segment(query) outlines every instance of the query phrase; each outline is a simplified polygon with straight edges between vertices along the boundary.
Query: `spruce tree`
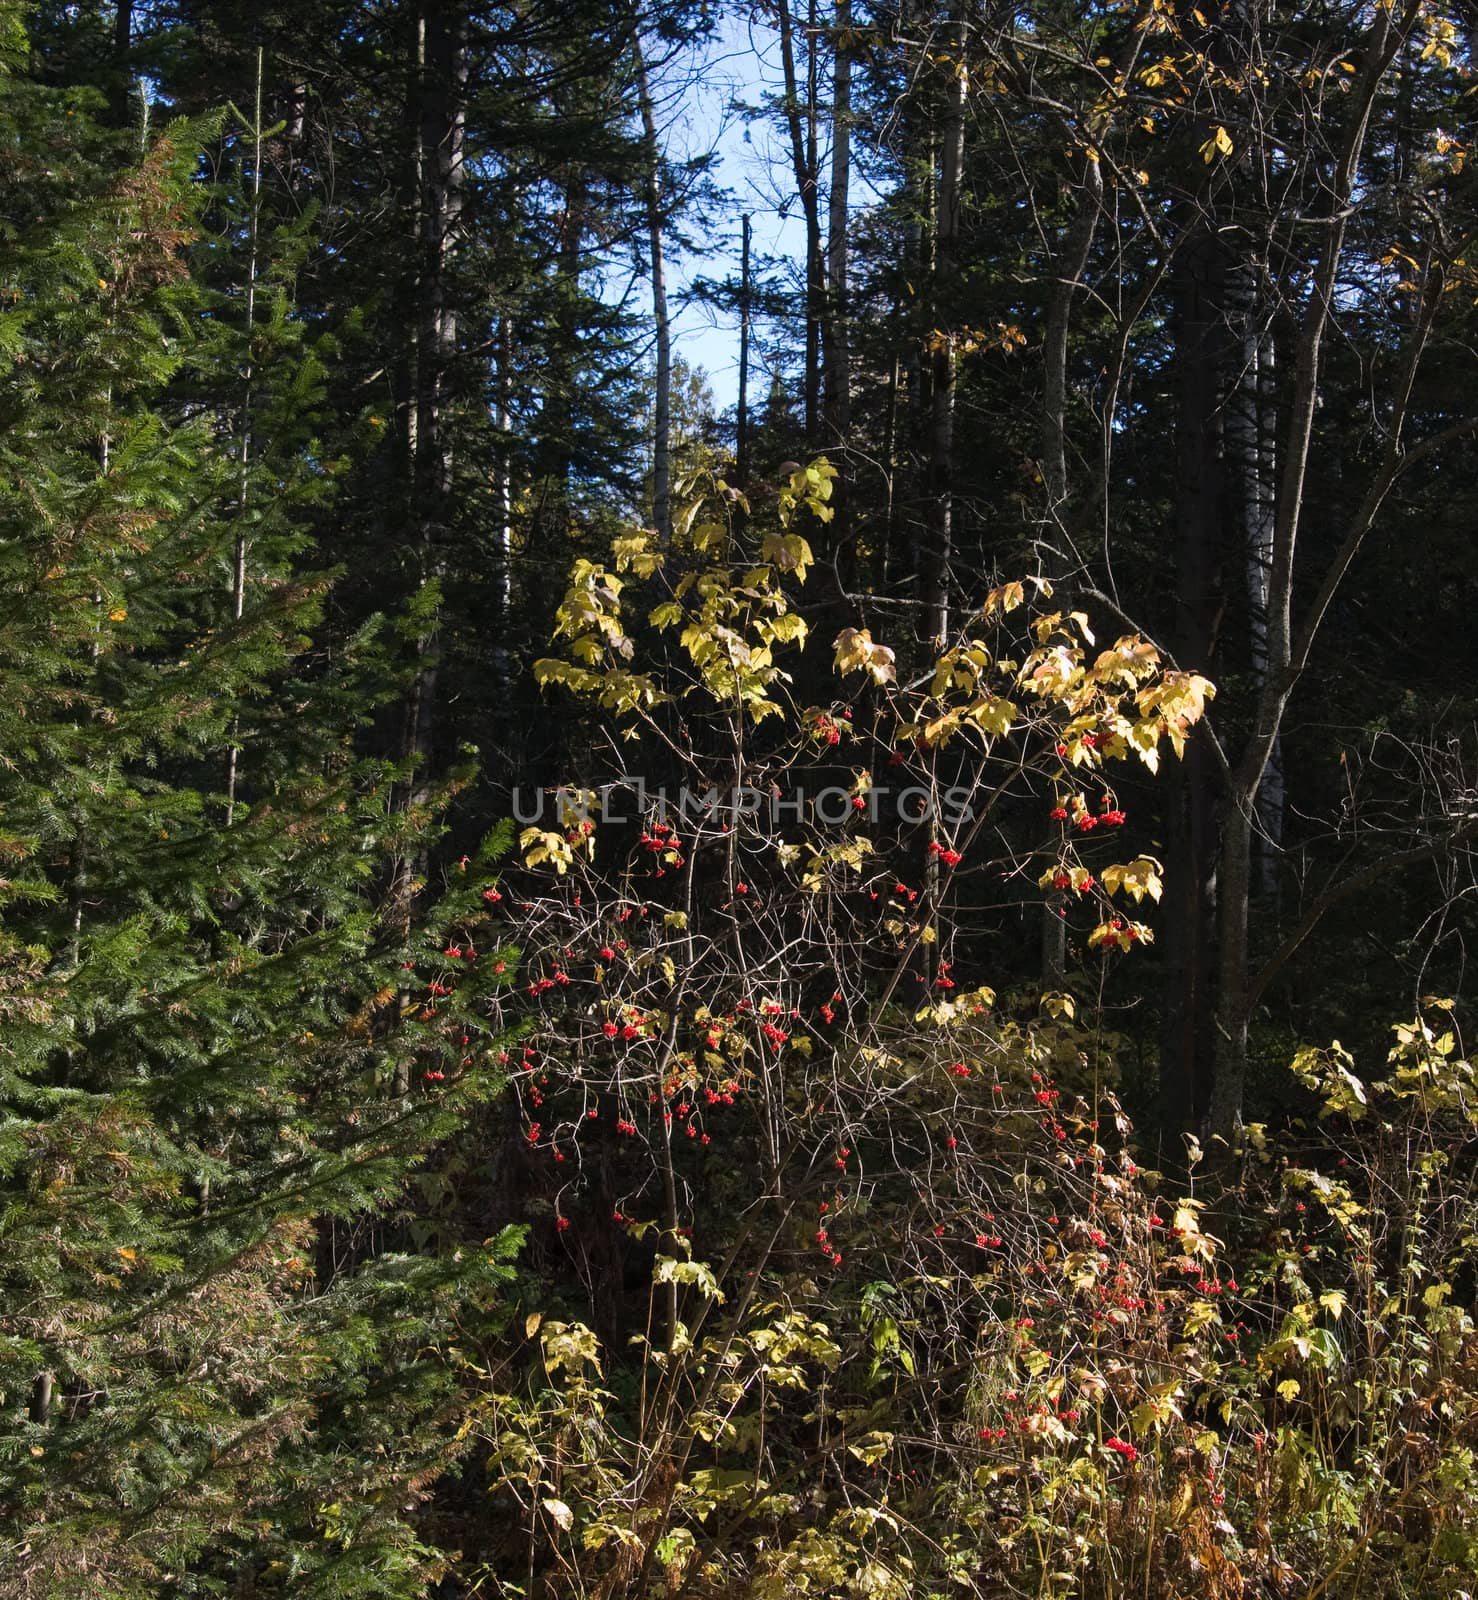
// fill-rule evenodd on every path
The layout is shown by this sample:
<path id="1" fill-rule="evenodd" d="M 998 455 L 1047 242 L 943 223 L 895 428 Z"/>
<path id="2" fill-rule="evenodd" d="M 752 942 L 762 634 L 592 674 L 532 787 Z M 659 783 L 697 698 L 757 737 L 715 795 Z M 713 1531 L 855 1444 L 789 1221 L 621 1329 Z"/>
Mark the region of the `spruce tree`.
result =
<path id="1" fill-rule="evenodd" d="M 0 1190 L 5 1245 L 0 1274 L 0 1590 L 14 1595 L 418 1595 L 448 1564 L 417 1519 L 430 1484 L 457 1459 L 482 1337 L 498 1323 L 515 1233 L 489 1240 L 408 1226 L 410 1176 L 501 1082 L 489 1024 L 513 954 L 476 948 L 495 835 L 408 927 L 380 913 L 392 863 L 438 827 L 436 803 L 394 812 L 387 796 L 404 773 L 355 755 L 381 632 L 373 624 L 330 658 L 313 643 L 330 578 L 303 568 L 304 531 L 341 468 L 314 441 L 313 415 L 321 378 L 280 291 L 233 297 L 201 288 L 201 254 L 229 251 L 230 239 L 201 239 L 203 126 L 170 126 L 121 172 L 99 157 L 111 144 L 90 126 L 87 103 L 28 83 L 16 7 L 5 9 L 5 162 L 7 167 L 0 399 Z M 52 160 L 34 159 L 49 129 Z"/>

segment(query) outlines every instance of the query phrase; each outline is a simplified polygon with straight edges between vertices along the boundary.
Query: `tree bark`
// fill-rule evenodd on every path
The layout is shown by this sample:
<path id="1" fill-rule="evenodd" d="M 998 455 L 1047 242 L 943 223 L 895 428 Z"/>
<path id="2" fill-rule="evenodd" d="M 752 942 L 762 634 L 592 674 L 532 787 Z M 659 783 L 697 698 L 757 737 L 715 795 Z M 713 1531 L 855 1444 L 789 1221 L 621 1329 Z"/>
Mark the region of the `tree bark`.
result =
<path id="1" fill-rule="evenodd" d="M 1176 660 L 1208 671 L 1215 648 L 1216 619 L 1221 605 L 1222 502 L 1224 489 L 1221 384 L 1225 348 L 1225 267 L 1217 231 L 1206 218 L 1193 214 L 1186 223 L 1190 236 L 1181 248 L 1172 285 L 1176 354 L 1176 615 L 1173 638 Z M 1197 1127 L 1209 1106 L 1215 1049 L 1213 1025 L 1216 996 L 1215 939 L 1217 893 L 1234 892 L 1215 873 L 1217 776 L 1203 735 L 1190 738 L 1185 760 L 1164 774 L 1170 789 L 1167 814 L 1163 1009 L 1160 1048 L 1160 1106 L 1163 1129 L 1173 1137 Z"/>
<path id="2" fill-rule="evenodd" d="M 130 69 L 134 7 L 130 0 L 119 0 L 115 7 L 112 47 L 112 82 L 109 90 L 110 114 L 116 126 L 125 128 L 131 120 L 130 101 L 137 83 Z"/>
<path id="3" fill-rule="evenodd" d="M 825 265 L 825 303 L 822 321 L 823 449 L 844 459 L 851 435 L 850 348 L 848 289 L 848 211 L 851 159 L 851 0 L 836 0 L 833 18 L 833 70 L 831 118 L 831 147 Z M 844 593 L 856 588 L 856 560 L 852 537 L 849 475 L 843 459 L 838 459 L 839 475 L 834 481 L 829 542 L 837 563 L 832 571 L 841 592 L 834 596 L 840 616 L 845 610 Z"/>
<path id="4" fill-rule="evenodd" d="M 921 638 L 935 651 L 943 649 L 950 627 L 949 600 L 954 537 L 954 433 L 957 366 L 951 299 L 956 269 L 964 154 L 964 124 L 968 87 L 963 12 L 957 10 L 940 131 L 938 203 L 935 232 L 935 258 L 931 297 L 934 315 L 929 362 L 931 376 L 927 530 L 920 563 Z"/>
<path id="5" fill-rule="evenodd" d="M 425 7 L 421 24 L 420 184 L 421 274 L 417 344 L 416 434 L 413 472 L 415 533 L 422 586 L 441 579 L 452 507 L 454 452 L 446 412 L 457 346 L 458 318 L 449 278 L 462 209 L 466 82 L 465 19 L 456 0 L 441 4 L 434 0 Z M 423 800 L 429 791 L 433 753 L 441 643 L 439 629 L 431 629 L 419 642 L 420 663 L 408 710 L 404 754 L 419 762 L 412 800 Z"/>
<path id="6" fill-rule="evenodd" d="M 500 706 L 510 707 L 513 684 L 508 638 L 513 616 L 513 471 L 511 391 L 512 387 L 513 343 L 511 318 L 505 313 L 498 318 L 494 359 L 495 412 L 494 499 L 496 522 L 497 569 L 494 576 L 495 622 L 492 658 Z"/>
<path id="7" fill-rule="evenodd" d="M 750 213 L 745 213 L 742 218 L 739 367 L 736 421 L 736 477 L 739 488 L 747 487 L 749 469 L 749 416 L 748 395 L 751 329 L 751 253 L 752 226 Z"/>
<path id="8" fill-rule="evenodd" d="M 417 273 L 411 296 L 414 310 L 406 357 L 406 443 L 413 570 L 422 593 L 442 577 L 452 508 L 453 448 L 446 414 L 458 339 L 458 318 L 450 278 L 462 210 L 466 75 L 465 18 L 458 0 L 428 0 L 415 19 L 411 80 L 411 210 L 416 239 Z M 408 810 L 425 803 L 432 792 L 441 638 L 435 619 L 429 619 L 416 643 L 416 666 L 403 706 L 399 755 L 413 767 L 400 800 Z M 409 918 L 416 882 L 427 866 L 423 853 L 399 861 L 394 892 L 401 917 Z"/>
<path id="9" fill-rule="evenodd" d="M 1077 203 L 1064 242 L 1057 276 L 1049 299 L 1044 344 L 1042 445 L 1044 486 L 1046 494 L 1045 523 L 1048 536 L 1064 522 L 1069 490 L 1067 459 L 1067 375 L 1069 335 L 1074 298 L 1081 285 L 1103 210 L 1103 182 L 1099 159 L 1090 151 L 1083 156 L 1083 172 Z"/>
<path id="10" fill-rule="evenodd" d="M 249 544 L 246 533 L 253 415 L 253 376 L 252 347 L 254 336 L 258 262 L 263 125 L 262 120 L 264 53 L 259 46 L 256 58 L 253 135 L 253 164 L 250 191 L 247 270 L 244 312 L 246 349 L 239 452 L 237 527 L 233 556 L 232 619 L 239 623 L 243 617 Z M 239 717 L 232 717 L 232 741 L 228 750 L 225 826 L 233 826 L 240 772 Z"/>
<path id="11" fill-rule="evenodd" d="M 1261 292 L 1262 268 L 1256 259 L 1243 259 L 1228 269 L 1227 298 L 1233 368 L 1225 411 L 1226 465 L 1238 553 L 1245 572 L 1250 669 L 1254 693 L 1260 693 L 1268 675 L 1268 610 L 1275 516 L 1276 430 L 1275 407 L 1276 351 Z M 1281 736 L 1275 738 L 1256 802 L 1250 887 L 1268 907 L 1275 907 L 1285 804 Z"/>
<path id="12" fill-rule="evenodd" d="M 804 427 L 807 440 L 813 444 L 817 439 L 820 414 L 820 355 L 825 279 L 819 208 L 816 122 L 814 43 L 808 53 L 806 99 L 802 103 L 795 45 L 795 31 L 789 0 L 777 0 L 777 19 L 785 93 L 785 117 L 791 151 L 792 166 L 805 227 L 805 306 Z"/>
<path id="13" fill-rule="evenodd" d="M 845 447 L 850 431 L 850 347 L 847 293 L 851 94 L 851 0 L 836 0 L 834 19 L 834 46 L 831 153 L 826 254 L 825 258 L 827 302 L 824 324 L 823 378 L 826 448 Z"/>
<path id="14" fill-rule="evenodd" d="M 638 25 L 631 32 L 646 165 L 644 196 L 647 224 L 656 354 L 653 430 L 653 465 L 652 488 L 653 522 L 660 548 L 668 550 L 671 540 L 670 445 L 671 419 L 671 333 L 666 285 L 661 188 L 661 153 L 647 68 Z"/>
<path id="15" fill-rule="evenodd" d="M 1240 1128 L 1248 1065 L 1249 967 L 1247 895 L 1251 885 L 1251 837 L 1260 791 L 1278 742 L 1289 698 L 1305 667 L 1313 635 L 1385 492 L 1368 497 L 1296 633 L 1293 612 L 1296 558 L 1321 385 L 1323 346 L 1336 312 L 1339 271 L 1365 143 L 1380 86 L 1421 12 L 1421 0 L 1409 0 L 1400 12 L 1378 7 L 1370 21 L 1338 152 L 1324 187 L 1324 214 L 1314 219 L 1321 244 L 1313 261 L 1309 297 L 1296 347 L 1275 511 L 1267 601 L 1267 672 L 1256 699 L 1250 732 L 1230 776 L 1223 825 L 1215 1074 L 1208 1130 L 1230 1140 Z M 1388 468 L 1399 471 L 1401 423 L 1409 401 L 1411 380 L 1424 336 L 1414 332 L 1402 392 L 1396 398 L 1396 417 L 1389 425 Z"/>
<path id="16" fill-rule="evenodd" d="M 1049 301 L 1044 341 L 1042 423 L 1043 481 L 1046 499 L 1043 520 L 1044 539 L 1051 541 L 1065 528 L 1069 489 L 1067 458 L 1067 376 L 1069 337 L 1074 300 L 1083 280 L 1103 210 L 1103 181 L 1098 157 L 1085 151 L 1077 204 L 1064 240 L 1058 271 Z M 1042 908 L 1041 935 L 1041 964 L 1044 987 L 1055 988 L 1063 982 L 1066 970 L 1066 926 L 1049 903 Z M 1064 577 L 1057 563 L 1050 564 L 1047 573 L 1057 583 Z"/>

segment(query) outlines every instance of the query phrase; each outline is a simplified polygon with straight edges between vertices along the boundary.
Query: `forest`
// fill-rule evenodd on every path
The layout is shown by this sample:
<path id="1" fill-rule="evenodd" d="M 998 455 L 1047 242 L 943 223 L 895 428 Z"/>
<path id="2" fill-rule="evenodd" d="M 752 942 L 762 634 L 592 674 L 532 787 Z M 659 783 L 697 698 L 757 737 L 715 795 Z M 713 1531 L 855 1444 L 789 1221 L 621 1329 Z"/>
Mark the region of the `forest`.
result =
<path id="1" fill-rule="evenodd" d="M 1467 946 L 1478 936 L 1478 173 L 1478 5 L 1446 0 L 0 0 L 0 1600 L 1074 1600 L 1465 1600 L 1478 1591 L 1478 1083 L 1464 1043 Z"/>

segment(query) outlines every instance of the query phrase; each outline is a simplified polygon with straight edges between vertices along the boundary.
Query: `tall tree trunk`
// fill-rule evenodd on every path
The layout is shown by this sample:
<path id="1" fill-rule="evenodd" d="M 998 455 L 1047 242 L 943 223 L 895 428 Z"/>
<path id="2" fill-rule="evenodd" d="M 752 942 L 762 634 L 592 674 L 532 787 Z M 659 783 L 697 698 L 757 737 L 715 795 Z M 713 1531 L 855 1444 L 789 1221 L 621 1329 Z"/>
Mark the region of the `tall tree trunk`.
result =
<path id="1" fill-rule="evenodd" d="M 1065 527 L 1070 488 L 1067 462 L 1069 338 L 1075 299 L 1085 273 L 1103 211 L 1103 180 L 1097 154 L 1085 151 L 1075 208 L 1064 238 L 1048 306 L 1043 350 L 1042 445 L 1042 474 L 1045 493 L 1044 536 L 1049 545 Z M 1056 987 L 1064 981 L 1066 970 L 1066 926 L 1050 903 L 1042 908 L 1041 937 L 1041 966 L 1044 986 Z M 1053 564 L 1046 574 L 1060 584 L 1064 573 Z"/>
<path id="2" fill-rule="evenodd" d="M 1187 220 L 1191 235 L 1181 248 L 1172 285 L 1176 358 L 1176 476 L 1175 509 L 1177 590 L 1173 645 L 1177 661 L 1205 671 L 1214 649 L 1221 588 L 1223 470 L 1221 384 L 1225 346 L 1225 274 L 1216 230 L 1197 215 Z M 1209 1103 L 1214 1057 L 1216 854 L 1217 775 L 1204 739 L 1198 731 L 1189 741 L 1185 760 L 1167 771 L 1166 896 L 1163 908 L 1164 995 L 1159 1064 L 1162 1126 L 1173 1136 L 1197 1127 Z"/>
<path id="3" fill-rule="evenodd" d="M 130 101 L 139 83 L 131 71 L 131 60 L 134 7 L 130 0 L 117 0 L 113 22 L 112 59 L 108 94 L 110 118 L 117 127 L 126 127 L 132 119 Z"/>
<path id="4" fill-rule="evenodd" d="M 739 488 L 747 487 L 749 468 L 749 415 L 748 394 L 751 328 L 751 250 L 752 226 L 750 213 L 745 213 L 742 218 L 740 296 L 740 327 L 738 393 L 736 420 L 736 478 Z"/>
<path id="5" fill-rule="evenodd" d="M 653 523 L 661 549 L 668 550 L 671 540 L 670 446 L 671 384 L 671 336 L 666 285 L 661 188 L 661 152 L 639 26 L 633 26 L 632 41 L 646 164 L 644 195 L 647 226 L 656 349 L 656 363 L 653 432 Z"/>
<path id="6" fill-rule="evenodd" d="M 234 548 L 232 595 L 232 618 L 239 623 L 243 617 L 248 558 L 247 517 L 253 406 L 253 379 L 252 346 L 254 336 L 258 259 L 263 125 L 262 120 L 264 52 L 259 46 L 256 59 L 253 135 L 253 164 L 250 191 L 247 272 L 244 315 L 246 356 L 241 414 L 237 519 L 238 525 Z M 234 823 L 241 753 L 237 738 L 240 717 L 233 717 L 231 742 L 228 754 L 225 824 L 229 829 Z"/>
<path id="7" fill-rule="evenodd" d="M 423 593 L 443 575 L 452 496 L 453 447 L 444 412 L 457 340 L 457 316 L 448 277 L 461 213 L 466 69 L 465 22 L 458 0 L 427 0 L 414 19 L 409 115 L 411 133 L 410 196 L 417 271 L 410 297 L 412 304 L 404 381 L 408 515 L 417 585 Z M 437 619 L 426 616 L 416 645 L 417 663 L 403 708 L 399 755 L 413 767 L 400 801 L 409 810 L 425 803 L 432 791 L 441 637 Z M 408 927 L 418 886 L 428 866 L 423 850 L 397 861 L 393 894 L 398 918 Z M 410 1092 L 409 1063 L 400 1063 L 394 1090 L 402 1097 Z"/>
<path id="8" fill-rule="evenodd" d="M 895 583 L 910 586 L 920 607 L 917 631 L 922 638 L 927 632 L 922 606 L 926 582 L 927 467 L 928 353 L 918 328 L 918 309 L 911 299 L 898 308 L 900 326 L 898 416 L 894 433 L 899 478 L 893 494 L 894 518 L 893 544 Z M 910 285 L 930 283 L 933 272 L 934 217 L 937 206 L 937 130 L 930 120 L 915 142 L 924 144 L 926 155 L 904 179 L 909 186 L 906 209 L 914 219 L 907 226 L 905 247 L 907 267 L 905 277 Z"/>
<path id="9" fill-rule="evenodd" d="M 949 605 L 954 536 L 954 432 L 957 365 L 952 298 L 956 266 L 964 153 L 964 124 L 968 87 L 963 11 L 957 9 L 940 130 L 939 178 L 932 299 L 934 315 L 930 355 L 929 521 L 920 567 L 921 636 L 934 650 L 942 649 L 950 627 Z"/>
<path id="10" fill-rule="evenodd" d="M 494 642 L 492 656 L 499 707 L 510 707 L 513 686 L 508 638 L 512 623 L 513 605 L 512 565 L 513 561 L 512 418 L 511 402 L 513 347 L 511 318 L 505 313 L 498 318 L 494 356 L 495 423 L 494 474 L 495 535 L 498 565 L 494 576 Z"/>
<path id="11" fill-rule="evenodd" d="M 845 446 L 850 432 L 850 345 L 847 296 L 851 94 L 851 0 L 836 0 L 834 19 L 834 50 L 831 154 L 825 267 L 827 298 L 823 371 L 826 448 Z"/>
<path id="12" fill-rule="evenodd" d="M 409 509 L 417 584 L 424 591 L 443 576 L 452 508 L 453 448 L 446 412 L 457 346 L 458 320 L 450 279 L 462 208 L 466 72 L 465 19 L 459 0 L 427 0 L 416 19 L 413 47 L 413 176 L 418 268 L 409 352 L 409 402 L 406 426 L 410 495 Z M 435 618 L 428 618 L 417 642 L 417 665 L 405 702 L 400 747 L 401 758 L 415 764 L 404 798 L 408 807 L 424 804 L 432 788 L 438 687 L 442 641 Z M 397 888 L 402 914 L 408 916 L 417 880 L 426 868 L 424 858 L 402 860 Z"/>
<path id="13" fill-rule="evenodd" d="M 789 0 L 777 0 L 777 20 L 785 94 L 784 114 L 790 143 L 792 165 L 805 228 L 805 309 L 804 430 L 809 443 L 817 440 L 820 409 L 820 356 L 825 293 L 823 249 L 819 209 L 815 85 L 814 35 L 808 44 L 806 97 L 802 100 L 797 63 L 795 31 Z"/>
<path id="14" fill-rule="evenodd" d="M 572 157 L 563 174 L 563 212 L 559 220 L 557 246 L 557 283 L 559 288 L 544 377 L 540 430 L 541 481 L 531 536 L 536 556 L 546 539 L 561 537 L 568 529 L 572 506 L 576 376 L 575 355 L 578 343 L 578 321 L 589 190 L 588 172 Z"/>
<path id="15" fill-rule="evenodd" d="M 442 578 L 452 508 L 453 450 L 445 415 L 457 345 L 458 320 L 449 279 L 462 207 L 466 62 L 464 42 L 465 21 L 458 0 L 433 0 L 424 9 L 421 31 L 421 277 L 419 307 L 413 513 L 422 585 Z M 411 699 L 404 753 L 419 763 L 414 799 L 425 798 L 431 775 L 441 643 L 439 629 L 431 629 L 419 643 L 421 662 Z"/>
<path id="16" fill-rule="evenodd" d="M 851 427 L 849 306 L 848 301 L 848 211 L 851 159 L 851 0 L 836 0 L 833 19 L 832 132 L 825 260 L 825 305 L 822 319 L 823 449 L 841 457 L 849 447 Z M 833 519 L 827 531 L 836 566 L 828 569 L 840 591 L 833 595 L 840 616 L 845 607 L 844 594 L 856 588 L 856 552 L 852 541 L 850 484 L 844 461 L 837 462 L 841 472 L 833 484 Z"/>
<path id="17" fill-rule="evenodd" d="M 1103 211 L 1103 182 L 1099 158 L 1090 150 L 1083 155 L 1082 176 L 1073 215 L 1066 233 L 1048 305 L 1044 342 L 1042 434 L 1043 479 L 1046 496 L 1045 523 L 1048 538 L 1064 523 L 1069 493 L 1067 454 L 1068 353 L 1074 301 L 1085 273 Z"/>
<path id="18" fill-rule="evenodd" d="M 1372 13 L 1362 50 L 1350 53 L 1360 64 L 1349 95 L 1340 142 L 1324 184 L 1324 208 L 1294 360 L 1279 471 L 1267 594 L 1267 671 L 1257 695 L 1250 732 L 1230 773 L 1223 828 L 1215 1077 L 1209 1116 L 1210 1131 L 1230 1139 L 1240 1127 L 1247 1072 L 1250 993 L 1247 895 L 1251 887 L 1252 835 L 1259 795 L 1279 739 L 1288 701 L 1307 664 L 1312 642 L 1334 594 L 1400 467 L 1403 451 L 1400 434 L 1426 333 L 1412 333 L 1399 394 L 1387 424 L 1388 447 L 1382 471 L 1360 508 L 1302 621 L 1295 629 L 1294 602 L 1296 559 L 1323 372 L 1323 347 L 1337 307 L 1339 271 L 1371 116 L 1382 84 L 1422 12 L 1421 0 L 1410 0 L 1399 10 L 1381 6 Z"/>
<path id="19" fill-rule="evenodd" d="M 907 569 L 900 546 L 898 509 L 900 461 L 899 438 L 902 383 L 901 358 L 895 350 L 889 369 L 883 456 L 885 469 L 885 501 L 883 517 L 884 532 L 881 554 L 875 565 L 877 579 L 884 591 L 903 583 Z"/>
<path id="20" fill-rule="evenodd" d="M 1250 668 L 1254 693 L 1260 694 L 1268 675 L 1268 609 L 1274 533 L 1276 452 L 1275 390 L 1275 348 L 1261 292 L 1261 267 L 1255 260 L 1245 259 L 1228 268 L 1227 294 L 1232 370 L 1225 413 L 1226 457 L 1230 508 L 1235 520 L 1236 539 L 1245 572 Z M 1275 904 L 1284 807 L 1281 735 L 1274 742 L 1258 796 L 1252 844 L 1252 887 L 1268 906 Z"/>

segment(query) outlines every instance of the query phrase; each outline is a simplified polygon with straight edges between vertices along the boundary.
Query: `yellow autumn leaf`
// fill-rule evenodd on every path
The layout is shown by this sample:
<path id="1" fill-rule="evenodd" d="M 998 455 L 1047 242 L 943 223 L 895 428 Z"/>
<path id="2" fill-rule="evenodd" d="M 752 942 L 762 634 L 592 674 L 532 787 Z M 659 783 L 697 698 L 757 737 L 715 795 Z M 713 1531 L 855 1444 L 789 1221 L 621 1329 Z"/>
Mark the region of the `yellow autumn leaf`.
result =
<path id="1" fill-rule="evenodd" d="M 1214 1305 L 1206 1300 L 1197 1300 L 1188 1308 L 1183 1329 L 1183 1336 L 1189 1339 L 1213 1324 L 1220 1324 L 1221 1319 Z"/>
<path id="2" fill-rule="evenodd" d="M 1128 893 L 1138 904 L 1148 895 L 1157 902 L 1163 891 L 1162 868 L 1158 861 L 1141 855 L 1129 864 L 1113 864 L 1103 868 L 1101 877 L 1105 890 L 1110 893 L 1121 891 Z"/>
<path id="3" fill-rule="evenodd" d="M 891 648 L 874 642 L 868 629 L 847 628 L 840 633 L 834 642 L 836 670 L 842 674 L 857 671 L 868 671 L 879 687 L 895 680 L 895 653 Z"/>
<path id="4" fill-rule="evenodd" d="M 1200 147 L 1200 152 L 1205 162 L 1209 164 L 1219 155 L 1228 156 L 1232 154 L 1234 149 L 1233 142 L 1224 127 L 1218 126 L 1211 137 Z"/>

